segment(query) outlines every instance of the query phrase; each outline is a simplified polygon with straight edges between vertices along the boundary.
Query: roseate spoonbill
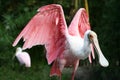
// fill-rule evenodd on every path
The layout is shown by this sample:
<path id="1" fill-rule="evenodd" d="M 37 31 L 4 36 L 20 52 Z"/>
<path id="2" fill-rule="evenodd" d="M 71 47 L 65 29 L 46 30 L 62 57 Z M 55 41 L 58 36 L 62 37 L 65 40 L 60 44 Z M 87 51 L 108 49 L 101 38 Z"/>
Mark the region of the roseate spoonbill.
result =
<path id="1" fill-rule="evenodd" d="M 30 55 L 26 52 L 22 52 L 22 48 L 18 47 L 16 50 L 16 52 L 14 56 L 13 55 L 13 60 L 15 56 L 16 56 L 21 65 L 25 65 L 25 67 L 31 67 L 31 62 Z"/>
<path id="2" fill-rule="evenodd" d="M 47 51 L 46 56 L 48 63 L 49 64 L 53 63 L 50 73 L 50 76 L 56 75 L 60 77 L 61 80 L 61 73 L 64 67 L 66 67 L 73 66 L 74 68 L 72 75 L 72 80 L 74 80 L 74 76 L 79 64 L 79 60 L 83 60 L 87 58 L 90 54 L 92 50 L 93 53 L 93 47 L 90 46 L 93 45 L 97 52 L 99 57 L 99 62 L 101 66 L 106 67 L 110 64 L 108 62 L 107 60 L 102 53 L 101 49 L 100 49 L 97 37 L 97 35 L 94 31 L 90 30 L 90 26 L 88 18 L 88 16 L 85 9 L 81 7 L 75 15 L 68 29 L 67 30 L 67 25 L 65 19 L 63 10 L 61 6 L 62 5 L 54 4 L 50 4 L 52 5 L 47 5 L 42 7 L 38 9 L 38 12 L 30 21 L 18 36 L 15 41 L 14 40 L 13 46 L 16 46 L 19 41 L 22 37 L 25 42 L 23 46 L 23 50 L 24 49 L 30 48 L 37 45 L 45 45 L 46 51 Z"/>

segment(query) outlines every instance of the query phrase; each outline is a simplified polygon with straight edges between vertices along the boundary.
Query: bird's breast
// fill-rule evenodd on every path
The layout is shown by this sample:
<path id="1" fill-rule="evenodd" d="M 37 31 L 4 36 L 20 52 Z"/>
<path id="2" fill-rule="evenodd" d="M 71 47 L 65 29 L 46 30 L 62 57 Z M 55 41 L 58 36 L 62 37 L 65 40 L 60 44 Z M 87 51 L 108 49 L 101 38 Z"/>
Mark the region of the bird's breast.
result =
<path id="1" fill-rule="evenodd" d="M 88 58 L 88 57 L 91 52 L 90 46 L 86 46 L 88 47 L 83 47 L 80 52 L 79 52 L 77 56 L 81 59 L 83 60 L 87 58 Z"/>
<path id="2" fill-rule="evenodd" d="M 82 38 L 73 36 L 70 36 L 67 40 L 67 47 L 69 50 L 70 51 L 69 54 L 71 54 L 76 57 L 80 59 L 86 59 L 89 55 L 89 54 L 91 51 L 89 44 L 88 46 L 84 46 L 84 42 Z"/>

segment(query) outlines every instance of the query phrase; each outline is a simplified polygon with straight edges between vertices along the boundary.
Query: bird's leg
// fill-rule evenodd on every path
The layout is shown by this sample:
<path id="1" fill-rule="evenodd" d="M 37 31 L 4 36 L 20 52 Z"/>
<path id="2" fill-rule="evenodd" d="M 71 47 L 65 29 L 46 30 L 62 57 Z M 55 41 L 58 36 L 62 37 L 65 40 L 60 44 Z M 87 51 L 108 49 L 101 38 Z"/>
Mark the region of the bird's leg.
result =
<path id="1" fill-rule="evenodd" d="M 72 73 L 72 80 L 74 80 L 75 73 L 77 69 L 79 64 L 79 60 L 76 60 L 74 64 L 74 69 Z"/>
<path id="2" fill-rule="evenodd" d="M 59 77 L 59 80 L 62 80 L 61 74 Z"/>
<path id="3" fill-rule="evenodd" d="M 59 80 L 62 80 L 62 71 L 60 70 Z"/>
<path id="4" fill-rule="evenodd" d="M 64 59 L 60 59 L 59 64 L 59 68 L 61 73 L 62 73 L 63 68 L 64 69 L 66 62 L 66 60 Z M 61 80 L 61 76 L 62 74 L 60 74 L 60 80 Z"/>

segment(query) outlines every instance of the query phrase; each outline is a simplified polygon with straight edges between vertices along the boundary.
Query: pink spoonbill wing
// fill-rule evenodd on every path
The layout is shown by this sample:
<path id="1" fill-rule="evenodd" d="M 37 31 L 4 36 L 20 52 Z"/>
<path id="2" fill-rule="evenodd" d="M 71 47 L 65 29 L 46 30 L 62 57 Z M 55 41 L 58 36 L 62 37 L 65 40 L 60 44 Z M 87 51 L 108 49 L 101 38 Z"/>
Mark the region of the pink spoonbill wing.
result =
<path id="1" fill-rule="evenodd" d="M 89 18 L 85 9 L 84 8 L 80 8 L 74 17 L 69 27 L 69 33 L 74 36 L 79 36 L 80 35 L 83 39 L 84 33 L 88 30 L 90 30 Z"/>
<path id="2" fill-rule="evenodd" d="M 13 46 L 16 46 L 20 39 L 21 39 L 22 37 L 25 42 L 23 46 L 23 50 L 24 49 L 30 48 L 37 45 L 45 45 L 47 51 L 47 55 L 46 56 L 49 64 L 56 59 L 59 54 L 61 54 L 64 49 L 65 35 L 64 35 L 66 31 L 67 27 L 64 16 L 62 7 L 60 5 L 52 4 L 50 5 L 44 6 L 38 9 L 38 12 L 30 21 L 25 27 L 22 31 L 18 36 L 15 41 L 14 40 Z"/>

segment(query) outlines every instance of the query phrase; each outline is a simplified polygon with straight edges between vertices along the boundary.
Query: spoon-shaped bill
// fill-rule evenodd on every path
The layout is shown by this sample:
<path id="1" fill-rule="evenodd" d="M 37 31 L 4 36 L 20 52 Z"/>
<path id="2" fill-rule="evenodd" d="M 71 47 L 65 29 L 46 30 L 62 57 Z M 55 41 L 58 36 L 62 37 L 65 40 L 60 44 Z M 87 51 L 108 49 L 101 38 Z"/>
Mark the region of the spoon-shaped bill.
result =
<path id="1" fill-rule="evenodd" d="M 94 46 L 99 58 L 99 62 L 101 66 L 105 67 L 109 66 L 109 62 L 108 61 L 104 56 L 100 48 L 99 43 L 97 37 L 95 38 L 93 38 L 92 42 Z"/>

